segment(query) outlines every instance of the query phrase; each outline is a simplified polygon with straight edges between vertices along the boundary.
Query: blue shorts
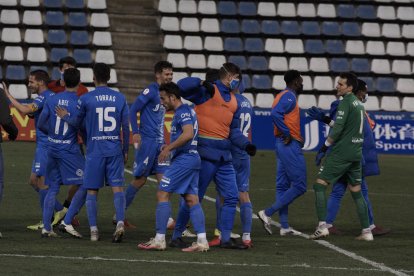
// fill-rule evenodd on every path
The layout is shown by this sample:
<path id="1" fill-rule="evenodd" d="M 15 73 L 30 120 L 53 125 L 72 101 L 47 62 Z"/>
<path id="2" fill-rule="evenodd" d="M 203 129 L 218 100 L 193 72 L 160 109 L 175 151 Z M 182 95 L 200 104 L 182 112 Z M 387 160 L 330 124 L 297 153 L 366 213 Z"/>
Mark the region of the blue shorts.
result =
<path id="1" fill-rule="evenodd" d="M 158 157 L 161 151 L 162 144 L 154 142 L 153 140 L 146 138 L 142 138 L 140 147 L 135 152 L 135 161 L 133 165 L 133 175 L 136 177 L 143 177 L 141 176 L 147 177 L 153 174 L 163 174 L 168 167 L 169 163 L 158 163 Z"/>
<path id="2" fill-rule="evenodd" d="M 37 145 L 36 147 L 34 161 L 33 159 L 32 165 L 32 169 L 31 171 L 39 177 L 47 175 L 46 174 L 46 169 L 48 156 L 47 147 L 42 145 Z"/>
<path id="3" fill-rule="evenodd" d="M 245 158 L 247 159 L 233 159 L 233 165 L 236 173 L 236 177 L 238 190 L 240 192 L 248 192 L 249 190 L 250 167 L 250 158 Z"/>
<path id="4" fill-rule="evenodd" d="M 103 187 L 106 183 L 110 186 L 116 187 L 124 185 L 124 158 L 121 153 L 121 155 L 106 157 L 86 157 L 84 178 L 84 182 L 83 187 L 86 189 L 99 189 Z"/>
<path id="5" fill-rule="evenodd" d="M 198 195 L 198 186 L 200 167 L 201 162 L 200 158 L 198 154 L 191 154 L 188 153 L 184 154 L 180 154 L 179 156 L 175 157 L 171 164 L 165 172 L 161 181 L 159 185 L 159 190 L 164 191 L 169 193 L 186 194 L 191 194 Z"/>
<path id="6" fill-rule="evenodd" d="M 85 161 L 84 157 L 79 153 L 74 153 L 72 154 L 66 154 L 59 158 L 54 157 L 53 155 L 49 154 L 47 164 L 47 168 L 45 182 L 46 185 L 55 186 L 59 186 L 60 184 L 69 185 L 83 185 L 83 180 Z"/>

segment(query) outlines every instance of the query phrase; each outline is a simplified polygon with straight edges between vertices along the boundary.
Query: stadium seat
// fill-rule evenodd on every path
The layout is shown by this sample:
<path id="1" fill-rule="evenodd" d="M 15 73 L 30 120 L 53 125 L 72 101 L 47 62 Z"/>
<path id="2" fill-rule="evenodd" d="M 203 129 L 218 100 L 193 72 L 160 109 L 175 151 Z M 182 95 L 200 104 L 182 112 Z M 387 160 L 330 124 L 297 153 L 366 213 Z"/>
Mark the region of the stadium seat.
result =
<path id="1" fill-rule="evenodd" d="M 269 76 L 267 75 L 253 75 L 252 78 L 252 87 L 256 89 L 270 89 L 271 87 L 271 80 Z"/>
<path id="2" fill-rule="evenodd" d="M 192 74 L 191 72 L 191 77 L 196 77 L 202 79 L 200 80 L 204 80 L 206 75 L 206 73 L 200 72 L 193 72 Z"/>
<path id="3" fill-rule="evenodd" d="M 362 35 L 370 37 L 380 37 L 380 27 L 378 23 L 363 23 L 362 26 Z"/>
<path id="4" fill-rule="evenodd" d="M 342 25 L 342 32 L 345 36 L 358 37 L 361 35 L 361 32 L 359 24 L 355 22 L 344 22 Z"/>
<path id="5" fill-rule="evenodd" d="M 7 25 L 16 25 L 20 23 L 19 14 L 17 10 L 3 9 L 2 8 L 0 15 L 0 23 Z"/>
<path id="6" fill-rule="evenodd" d="M 80 72 L 81 78 L 81 82 L 84 83 L 92 83 L 93 81 L 93 72 L 91 68 L 85 68 L 79 67 L 78 69 Z"/>
<path id="7" fill-rule="evenodd" d="M 185 36 L 184 41 L 184 48 L 188 50 L 202 50 L 203 48 L 202 42 L 202 38 L 198 36 Z"/>
<path id="8" fill-rule="evenodd" d="M 272 86 L 274 89 L 281 90 L 287 87 L 286 86 L 284 79 L 284 76 L 282 75 L 274 75 L 273 77 Z"/>
<path id="9" fill-rule="evenodd" d="M 403 20 L 412 21 L 414 20 L 414 7 L 398 7 L 397 10 L 397 19 Z"/>
<path id="10" fill-rule="evenodd" d="M 410 112 L 414 112 L 414 97 L 404 97 L 402 101 L 402 105 L 401 109 L 404 111 Z"/>
<path id="11" fill-rule="evenodd" d="M 327 40 L 326 43 L 326 51 L 331 54 L 338 54 L 343 55 L 345 52 L 345 48 L 343 42 L 340 40 Z"/>
<path id="12" fill-rule="evenodd" d="M 312 82 L 312 80 L 310 76 L 308 76 L 302 75 L 303 83 L 303 89 L 309 91 L 313 89 Z"/>
<path id="13" fill-rule="evenodd" d="M 410 78 L 399 78 L 397 81 L 397 87 L 396 87 L 399 92 L 404 93 L 414 94 L 414 80 Z"/>
<path id="14" fill-rule="evenodd" d="M 250 2 L 243 1 L 239 2 L 239 8 L 238 13 L 242 16 L 244 17 L 249 16 L 255 16 L 258 14 L 256 13 L 257 9 L 256 5 L 254 2 Z"/>
<path id="15" fill-rule="evenodd" d="M 64 30 L 49 30 L 48 32 L 47 39 L 47 43 L 51 44 L 60 45 L 65 45 L 67 42 L 67 38 L 66 34 Z"/>
<path id="16" fill-rule="evenodd" d="M 405 24 L 402 27 L 402 35 L 404 38 L 413 39 L 414 39 L 414 24 L 409 24 L 411 25 Z"/>
<path id="17" fill-rule="evenodd" d="M 26 81 L 26 74 L 25 67 L 22 65 L 8 65 L 6 69 L 6 79 L 12 81 Z"/>
<path id="18" fill-rule="evenodd" d="M 68 49 L 64 48 L 52 48 L 50 52 L 50 61 L 54 63 L 58 63 L 61 58 L 68 56 Z"/>
<path id="19" fill-rule="evenodd" d="M 225 62 L 226 64 L 226 59 L 224 55 L 209 55 L 208 58 L 207 63 L 207 67 L 209 68 L 216 69 L 220 69 Z"/>
<path id="20" fill-rule="evenodd" d="M 73 57 L 77 62 L 79 64 L 90 64 L 93 62 L 92 58 L 92 54 L 90 50 L 88 49 L 74 49 L 73 52 Z"/>
<path id="21" fill-rule="evenodd" d="M 83 9 L 85 6 L 84 0 L 66 0 L 65 3 L 66 8 L 68 8 L 70 10 L 76 10 Z"/>
<path id="22" fill-rule="evenodd" d="M 286 39 L 285 44 L 285 51 L 289 53 L 296 53 L 300 54 L 304 53 L 304 49 L 303 42 L 301 39 Z"/>
<path id="23" fill-rule="evenodd" d="M 188 77 L 188 74 L 184 72 L 174 72 L 173 77 L 173 82 L 175 82 L 176 84 L 177 81 L 182 79 Z"/>
<path id="24" fill-rule="evenodd" d="M 222 51 L 224 50 L 223 45 L 223 41 L 221 37 L 217 37 L 207 36 L 204 40 L 204 48 L 209 51 Z"/>
<path id="25" fill-rule="evenodd" d="M 96 52 L 95 58 L 95 62 L 100 62 L 105 63 L 109 65 L 114 65 L 115 63 L 115 58 L 113 50 L 106 50 L 98 49 Z"/>
<path id="26" fill-rule="evenodd" d="M 353 72 L 360 73 L 368 73 L 371 71 L 371 67 L 369 63 L 369 60 L 365 58 L 353 58 L 351 62 L 351 69 Z"/>
<path id="27" fill-rule="evenodd" d="M 218 6 L 218 14 L 223 15 L 236 15 L 237 13 L 236 3 L 232 1 L 219 1 Z"/>
<path id="28" fill-rule="evenodd" d="M 303 21 L 302 24 L 302 33 L 305 35 L 315 35 L 319 36 L 321 32 L 320 31 L 319 23 L 314 21 Z"/>
<path id="29" fill-rule="evenodd" d="M 366 45 L 366 53 L 372 55 L 385 55 L 385 47 L 383 42 L 381 41 L 368 41 Z"/>
<path id="30" fill-rule="evenodd" d="M 21 0 L 20 3 L 21 6 L 23 7 L 32 8 L 36 8 L 40 7 L 40 3 L 39 0 Z"/>
<path id="31" fill-rule="evenodd" d="M 327 76 L 317 76 L 314 78 L 313 87 L 318 91 L 332 91 L 334 88 L 333 81 L 332 83 L 332 78 Z"/>
<path id="32" fill-rule="evenodd" d="M 41 29 L 26 29 L 25 33 L 24 40 L 25 43 L 34 44 L 42 44 L 44 43 L 44 39 L 43 32 Z"/>
<path id="33" fill-rule="evenodd" d="M 395 10 L 393 6 L 378 6 L 377 11 L 377 17 L 380 19 L 391 20 L 395 20 L 396 18 Z"/>
<path id="34" fill-rule="evenodd" d="M 106 1 L 107 0 L 88 0 L 88 4 L 87 5 L 88 9 L 95 10 L 105 10 L 107 8 Z M 162 0 L 159 2 L 163 2 L 166 0 Z M 176 12 L 176 8 L 175 11 L 173 12 Z M 173 1 L 174 3 L 176 2 L 174 1 Z"/>
<path id="35" fill-rule="evenodd" d="M 177 5 L 175 0 L 161 0 L 159 1 L 158 10 L 162 13 L 176 13 L 177 11 Z"/>
<path id="36" fill-rule="evenodd" d="M 305 52 L 311 54 L 320 54 L 325 53 L 325 47 L 323 42 L 321 41 L 323 40 L 317 40 L 311 39 L 305 41 Z"/>
<path id="37" fill-rule="evenodd" d="M 201 25 L 200 30 L 204 32 L 211 33 L 219 33 L 220 31 L 219 23 L 217 19 L 213 18 L 203 18 L 201 21 Z"/>
<path id="38" fill-rule="evenodd" d="M 322 24 L 322 34 L 330 36 L 337 36 L 341 35 L 341 32 L 339 24 L 336 22 L 328 22 L 324 21 Z"/>
<path id="39" fill-rule="evenodd" d="M 365 110 L 368 111 L 376 111 L 380 110 L 378 97 L 376 96 L 372 96 L 370 95 L 366 103 L 364 103 Z"/>
<path id="40" fill-rule="evenodd" d="M 414 42 L 409 42 L 407 45 L 407 55 L 414 56 Z"/>
<path id="41" fill-rule="evenodd" d="M 376 88 L 375 83 L 372 77 L 360 77 L 360 79 L 364 81 L 367 84 L 368 92 L 372 92 L 376 91 Z"/>
<path id="42" fill-rule="evenodd" d="M 91 16 L 90 20 L 90 24 L 92 27 L 99 28 L 109 28 L 110 24 L 109 23 L 109 18 L 107 13 L 92 13 Z"/>
<path id="43" fill-rule="evenodd" d="M 267 38 L 265 42 L 265 51 L 271 53 L 283 53 L 284 49 L 283 42 L 281 39 L 277 39 Z"/>
<path id="44" fill-rule="evenodd" d="M 305 17 L 312 18 L 316 17 L 316 12 L 315 5 L 311 3 L 299 3 L 297 7 L 297 15 L 300 17 Z"/>
<path id="45" fill-rule="evenodd" d="M 278 21 L 270 20 L 263 20 L 261 26 L 261 32 L 267 35 L 277 35 L 281 33 L 280 25 L 279 25 Z"/>
<path id="46" fill-rule="evenodd" d="M 204 55 L 200 54 L 189 54 L 187 57 L 187 65 L 189 68 L 200 69 L 205 69 L 206 67 L 206 60 Z"/>
<path id="47" fill-rule="evenodd" d="M 268 69 L 268 64 L 267 59 L 263 56 L 250 56 L 248 59 L 248 69 L 258 71 L 263 71 Z"/>
<path id="48" fill-rule="evenodd" d="M 331 103 L 336 100 L 336 97 L 333 95 L 319 95 L 318 100 L 318 107 L 324 110 L 330 110 Z"/>
<path id="49" fill-rule="evenodd" d="M 11 94 L 15 99 L 20 100 L 28 99 L 29 97 L 27 86 L 23 84 L 10 84 L 9 89 L 9 90 Z"/>
<path id="50" fill-rule="evenodd" d="M 18 46 L 6 46 L 4 49 L 4 51 L 3 60 L 8 61 L 23 61 L 24 59 L 23 55 L 23 51 L 22 47 Z"/>
<path id="51" fill-rule="evenodd" d="M 346 53 L 351 54 L 361 55 L 366 53 L 365 50 L 364 43 L 363 41 L 355 40 L 349 40 L 346 42 L 346 46 L 345 49 Z"/>
<path id="52" fill-rule="evenodd" d="M 75 30 L 71 32 L 70 41 L 71 44 L 75 46 L 84 46 L 89 45 L 89 35 L 87 31 L 75 31 Z"/>
<path id="53" fill-rule="evenodd" d="M 276 10 L 275 3 L 269 2 L 259 2 L 257 11 L 258 15 L 272 17 L 276 16 Z"/>
<path id="54" fill-rule="evenodd" d="M 327 59 L 322 57 L 320 58 L 312 57 L 310 60 L 310 65 L 309 67 L 310 71 L 317 72 L 329 72 L 329 67 Z"/>
<path id="55" fill-rule="evenodd" d="M 247 74 L 243 74 L 242 77 L 242 82 L 244 86 L 245 89 L 247 89 L 251 88 L 251 80 L 249 75 Z M 243 94 L 245 94 L 244 92 Z"/>
<path id="56" fill-rule="evenodd" d="M 337 5 L 337 16 L 341 18 L 347 18 L 351 19 L 356 17 L 356 13 L 353 5 L 347 4 L 341 4 Z"/>
<path id="57" fill-rule="evenodd" d="M 17 6 L 18 4 L 17 5 L 17 0 L 0 0 L 0 6 L 13 7 Z"/>
<path id="58" fill-rule="evenodd" d="M 301 33 L 300 28 L 298 21 L 282 21 L 281 28 L 282 34 L 287 35 L 298 35 Z"/>
<path id="59" fill-rule="evenodd" d="M 247 68 L 247 64 L 246 57 L 244 56 L 229 56 L 228 61 L 229 62 L 236 64 L 241 70 L 246 70 Z"/>
<path id="60" fill-rule="evenodd" d="M 186 63 L 184 54 L 176 53 L 168 53 L 167 58 L 167 60 L 171 63 L 172 63 L 175 68 L 184 68 L 186 67 Z"/>
<path id="61" fill-rule="evenodd" d="M 110 78 L 108 82 L 108 84 L 114 84 L 118 83 L 117 74 L 116 70 L 112 68 L 111 67 L 110 74 Z"/>
<path id="62" fill-rule="evenodd" d="M 165 34 L 164 39 L 163 47 L 167 49 L 183 49 L 183 43 L 180 35 L 166 35 Z"/>
<path id="63" fill-rule="evenodd" d="M 403 42 L 395 42 L 391 41 L 387 43 L 386 50 L 386 54 L 394 56 L 406 56 L 405 45 Z"/>
<path id="64" fill-rule="evenodd" d="M 401 105 L 400 101 L 398 97 L 390 96 L 383 96 L 381 100 L 381 106 L 380 108 L 385 111 L 400 111 L 401 109 Z"/>
<path id="65" fill-rule="evenodd" d="M 359 5 L 357 9 L 357 16 L 362 19 L 375 19 L 377 18 L 376 14 L 376 10 L 374 6 L 372 5 Z"/>
<path id="66" fill-rule="evenodd" d="M 261 29 L 260 25 L 258 21 L 253 19 L 244 19 L 246 20 L 242 20 L 241 26 L 241 30 L 243 33 L 252 34 L 256 34 L 260 33 Z"/>
<path id="67" fill-rule="evenodd" d="M 264 51 L 264 47 L 263 42 L 261 38 L 247 38 L 245 41 L 245 51 L 253 53 L 263 52 Z"/>
<path id="68" fill-rule="evenodd" d="M 335 6 L 332 4 L 319 4 L 318 7 L 317 11 L 317 15 L 318 17 L 327 18 L 336 18 L 336 13 Z"/>
<path id="69" fill-rule="evenodd" d="M 400 26 L 397 24 L 390 24 L 386 23 L 382 25 L 382 36 L 390 38 L 400 38 L 401 36 L 400 30 Z"/>
<path id="70" fill-rule="evenodd" d="M 203 1 L 203 0 L 199 2 L 198 7 L 198 12 L 201 14 L 206 14 L 213 15 L 217 14 L 217 10 L 216 3 L 213 1 Z"/>
<path id="71" fill-rule="evenodd" d="M 295 5 L 292 3 L 278 3 L 277 12 L 278 15 L 284 17 L 296 17 L 296 12 Z"/>
<path id="72" fill-rule="evenodd" d="M 220 28 L 222 32 L 227 33 L 231 33 L 235 34 L 240 33 L 240 27 L 238 21 L 233 19 L 223 19 L 221 22 Z"/>
<path id="73" fill-rule="evenodd" d="M 1 41 L 9 43 L 20 43 L 21 41 L 21 36 L 20 29 L 18 28 L 3 28 L 1 34 Z"/>
<path id="74" fill-rule="evenodd" d="M 82 12 L 70 12 L 68 16 L 68 25 L 72 27 L 79 27 L 83 28 L 88 26 L 87 17 L 86 19 L 86 14 Z"/>
<path id="75" fill-rule="evenodd" d="M 47 9 L 61 9 L 63 8 L 63 4 L 62 2 L 64 1 L 60 0 L 44 0 L 43 2 L 43 6 Z"/>
<path id="76" fill-rule="evenodd" d="M 27 60 L 30 62 L 46 62 L 47 60 L 47 56 L 46 49 L 42 47 L 29 47 L 28 49 L 27 56 Z"/>
<path id="77" fill-rule="evenodd" d="M 174 17 L 164 17 L 164 15 L 161 19 L 160 28 L 165 31 L 179 31 L 179 22 L 178 18 Z"/>
<path id="78" fill-rule="evenodd" d="M 182 31 L 189 32 L 199 32 L 200 30 L 199 26 L 199 22 L 197 18 L 192 18 L 186 17 L 181 19 L 181 23 L 180 27 Z"/>
<path id="79" fill-rule="evenodd" d="M 412 73 L 411 69 L 411 65 L 410 61 L 406 60 L 393 60 L 392 63 L 392 73 L 405 75 L 409 75 Z M 397 84 L 397 88 L 399 91 L 398 86 L 398 82 Z"/>
<path id="80" fill-rule="evenodd" d="M 302 57 L 291 57 L 289 60 L 289 69 L 292 70 L 297 70 L 300 72 L 305 72 L 309 71 L 308 62 L 308 61 L 306 58 Z"/>
<path id="81" fill-rule="evenodd" d="M 43 22 L 42 21 L 42 16 L 40 12 L 40 11 L 25 10 L 23 14 L 23 19 L 22 21 L 24 25 L 35 26 L 41 26 Z"/>
<path id="82" fill-rule="evenodd" d="M 268 93 L 259 93 L 257 94 L 256 95 L 256 99 L 255 103 L 256 107 L 263 108 L 271 108 L 274 100 L 274 96 L 272 94 Z"/>
<path id="83" fill-rule="evenodd" d="M 380 92 L 395 92 L 395 88 L 394 79 L 389 77 L 378 77 L 376 81 L 376 89 Z"/>
<path id="84" fill-rule="evenodd" d="M 63 26 L 65 23 L 65 19 L 63 13 L 60 11 L 48 11 L 46 14 L 45 20 L 45 24 L 49 26 L 55 26 L 55 27 L 59 26 Z"/>
<path id="85" fill-rule="evenodd" d="M 346 72 L 350 69 L 348 60 L 345 58 L 332 58 L 330 62 L 330 67 L 331 71 L 336 72 Z"/>
<path id="86" fill-rule="evenodd" d="M 92 43 L 93 45 L 100 46 L 108 46 L 106 47 L 112 46 L 112 40 L 111 33 L 109 32 L 95 31 L 93 34 Z"/>
<path id="87" fill-rule="evenodd" d="M 288 65 L 287 58 L 285 57 L 276 57 L 272 56 L 269 60 L 269 69 L 273 71 L 275 71 L 286 72 L 288 69 Z"/>
<path id="88" fill-rule="evenodd" d="M 314 95 L 300 94 L 298 97 L 298 102 L 299 108 L 303 109 L 307 109 L 312 107 L 313 106 L 317 106 L 317 103 L 316 98 Z"/>
<path id="89" fill-rule="evenodd" d="M 256 105 L 255 104 L 254 97 L 252 93 L 243 93 L 243 95 L 250 103 L 252 107 Z M 243 86 L 246 87 L 246 85 Z M 244 77 L 243 80 L 244 82 Z M 249 85 L 248 87 L 250 87 Z"/>
<path id="90" fill-rule="evenodd" d="M 224 50 L 226 51 L 235 52 L 239 52 L 243 51 L 243 43 L 241 39 L 242 38 L 234 37 L 229 37 L 224 39 Z"/>
<path id="91" fill-rule="evenodd" d="M 378 74 L 389 74 L 391 73 L 390 62 L 386 59 L 373 59 L 371 63 L 371 71 Z"/>
<path id="92" fill-rule="evenodd" d="M 197 5 L 196 1 L 192 0 L 184 0 L 186 1 L 180 0 L 178 3 L 178 12 L 184 14 L 196 14 L 197 12 Z"/>

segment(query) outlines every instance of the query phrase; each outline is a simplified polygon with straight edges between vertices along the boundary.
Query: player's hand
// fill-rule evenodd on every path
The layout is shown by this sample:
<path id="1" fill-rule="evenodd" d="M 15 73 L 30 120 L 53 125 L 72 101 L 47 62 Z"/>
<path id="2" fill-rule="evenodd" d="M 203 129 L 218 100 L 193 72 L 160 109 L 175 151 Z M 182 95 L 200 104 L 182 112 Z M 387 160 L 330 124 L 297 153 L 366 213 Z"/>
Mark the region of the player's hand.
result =
<path id="1" fill-rule="evenodd" d="M 133 134 L 133 136 L 132 137 L 135 149 L 138 149 L 140 147 L 141 143 L 141 135 L 139 134 Z"/>
<path id="2" fill-rule="evenodd" d="M 245 149 L 246 152 L 251 156 L 255 156 L 255 155 L 257 151 L 257 149 L 255 145 L 253 144 L 248 144 Z"/>
<path id="3" fill-rule="evenodd" d="M 163 163 L 167 161 L 169 159 L 170 155 L 170 151 L 168 147 L 166 146 L 164 146 L 158 157 L 158 161 L 159 163 Z"/>
<path id="4" fill-rule="evenodd" d="M 321 162 L 325 155 L 328 148 L 324 144 L 319 150 L 316 156 L 315 161 L 316 166 L 318 166 L 322 163 Z"/>
<path id="5" fill-rule="evenodd" d="M 290 134 L 283 137 L 283 143 L 286 145 L 290 144 L 292 140 L 292 136 Z"/>
<path id="6" fill-rule="evenodd" d="M 60 106 L 56 106 L 55 111 L 58 117 L 62 118 L 69 114 L 67 110 L 64 108 Z"/>
<path id="7" fill-rule="evenodd" d="M 11 142 L 12 141 L 16 140 L 17 136 L 17 132 L 14 134 L 8 134 L 8 138 Z"/>

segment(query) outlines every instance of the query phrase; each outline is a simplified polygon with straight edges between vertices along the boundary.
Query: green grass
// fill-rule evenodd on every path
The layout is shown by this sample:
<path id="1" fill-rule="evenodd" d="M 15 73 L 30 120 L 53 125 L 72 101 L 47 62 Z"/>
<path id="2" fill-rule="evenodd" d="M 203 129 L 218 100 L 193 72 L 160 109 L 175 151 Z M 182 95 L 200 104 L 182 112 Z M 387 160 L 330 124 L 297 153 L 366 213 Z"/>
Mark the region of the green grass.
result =
<path id="1" fill-rule="evenodd" d="M 230 251 L 214 249 L 204 254 L 187 254 L 171 248 L 164 252 L 144 252 L 136 248 L 137 243 L 147 240 L 154 235 L 156 198 L 155 197 L 156 185 L 150 182 L 142 189 L 128 211 L 128 219 L 139 227 L 128 231 L 122 244 L 111 244 L 113 206 L 112 195 L 109 188 L 101 190 L 99 197 L 99 225 L 102 241 L 93 244 L 88 240 L 89 232 L 85 210 L 80 213 L 81 226 L 79 230 L 86 238 L 78 240 L 65 236 L 59 239 L 40 239 L 40 232 L 26 230 L 26 226 L 40 220 L 41 216 L 37 196 L 27 184 L 34 150 L 34 143 L 2 143 L 5 165 L 5 193 L 0 208 L 0 229 L 4 237 L 0 241 L 0 275 L 27 274 L 31 275 L 52 273 L 67 274 L 82 274 L 121 275 L 133 273 L 146 274 L 181 274 L 186 273 L 250 275 L 254 274 L 269 275 L 311 275 L 388 274 L 370 265 L 350 258 L 317 243 L 300 237 L 279 237 L 277 229 L 272 237 L 266 234 L 258 221 L 254 219 L 252 235 L 255 247 L 246 251 Z M 414 187 L 411 179 L 414 160 L 413 156 L 400 156 L 382 155 L 380 159 L 382 175 L 368 179 L 371 199 L 377 224 L 392 228 L 392 234 L 378 238 L 372 243 L 354 241 L 354 236 L 358 234 L 360 229 L 353 202 L 348 193 L 344 198 L 342 207 L 337 219 L 336 226 L 346 233 L 342 236 L 332 236 L 327 239 L 332 244 L 375 262 L 414 276 L 414 225 L 413 221 L 414 199 Z M 271 204 L 274 198 L 275 160 L 273 152 L 261 151 L 252 160 L 251 193 L 254 210 L 259 210 Z M 308 166 L 308 192 L 294 202 L 289 211 L 290 223 L 292 227 L 308 234 L 312 232 L 316 224 L 313 193 L 311 189 L 316 173 L 316 168 L 313 164 L 314 153 L 305 154 Z M 215 211 L 213 203 L 206 201 L 203 205 L 206 216 L 208 233 L 211 234 L 215 223 Z M 74 257 L 101 257 L 107 260 L 76 259 L 72 258 L 64 259 L 59 256 Z M 240 232 L 240 219 L 237 215 L 235 228 L 235 232 Z M 67 187 L 63 187 L 58 198 L 63 199 L 67 191 Z M 212 185 L 207 194 L 214 198 L 214 185 Z M 173 209 L 177 209 L 177 197 L 174 197 Z M 131 181 L 131 175 L 126 174 L 127 182 Z M 18 254 L 23 256 L 8 256 L 4 254 Z M 44 258 L 34 256 L 58 256 Z M 131 170 L 131 159 L 127 167 Z"/>

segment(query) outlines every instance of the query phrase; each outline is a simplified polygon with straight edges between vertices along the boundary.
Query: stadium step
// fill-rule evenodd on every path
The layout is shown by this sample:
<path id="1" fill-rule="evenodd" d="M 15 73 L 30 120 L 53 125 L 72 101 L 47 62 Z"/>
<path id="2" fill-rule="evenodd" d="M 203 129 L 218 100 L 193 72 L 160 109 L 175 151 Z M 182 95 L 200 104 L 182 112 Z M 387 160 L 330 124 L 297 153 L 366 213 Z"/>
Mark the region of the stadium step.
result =
<path id="1" fill-rule="evenodd" d="M 152 52 L 164 52 L 162 45 L 159 39 L 160 39 L 159 34 L 136 33 L 122 32 L 113 32 L 112 35 L 113 45 L 112 49 L 117 50 L 124 50 L 145 51 Z M 139 48 L 136 47 L 139 46 Z"/>

